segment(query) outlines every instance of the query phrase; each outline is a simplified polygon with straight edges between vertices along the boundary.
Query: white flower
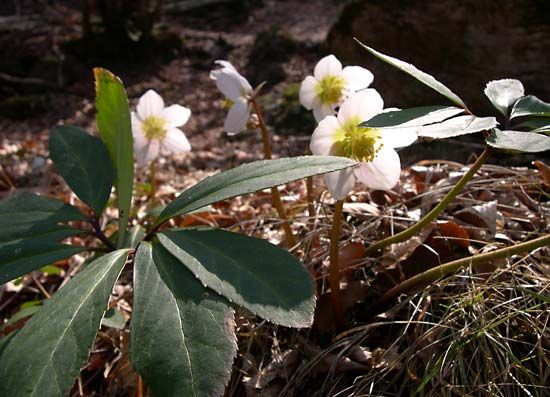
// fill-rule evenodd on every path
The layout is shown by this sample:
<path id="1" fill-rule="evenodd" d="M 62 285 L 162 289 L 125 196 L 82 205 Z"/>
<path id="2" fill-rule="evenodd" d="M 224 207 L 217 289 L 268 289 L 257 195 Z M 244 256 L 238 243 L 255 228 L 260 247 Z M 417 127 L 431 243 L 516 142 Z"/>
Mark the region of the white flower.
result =
<path id="1" fill-rule="evenodd" d="M 327 116 L 318 125 L 311 138 L 310 149 L 314 155 L 332 155 L 352 158 L 360 163 L 357 167 L 331 173 L 325 175 L 325 181 L 329 190 L 335 199 L 342 200 L 354 187 L 357 179 L 369 188 L 385 190 L 391 189 L 398 182 L 401 168 L 399 156 L 393 148 L 407 146 L 413 143 L 417 138 L 415 128 L 383 129 L 359 127 L 359 124 L 370 119 L 383 111 L 383 101 L 379 93 L 373 89 L 365 89 L 348 98 L 341 106 L 337 116 Z"/>
<path id="2" fill-rule="evenodd" d="M 228 104 L 230 108 L 224 123 L 224 130 L 230 134 L 237 134 L 245 128 L 250 116 L 251 109 L 251 105 L 249 101 L 249 96 L 252 92 L 252 88 L 248 81 L 241 75 L 237 71 L 229 61 L 219 60 L 215 62 L 223 68 L 211 71 L 210 78 L 216 82 L 216 86 L 225 96 Z"/>
<path id="3" fill-rule="evenodd" d="M 334 115 L 336 108 L 340 106 L 348 96 L 360 90 L 367 88 L 373 82 L 373 76 L 371 72 L 366 69 L 359 66 L 349 66 L 342 68 L 341 62 L 333 55 L 328 55 L 320 60 L 316 65 L 314 69 L 314 76 L 307 76 L 301 84 L 299 97 L 301 104 L 308 110 L 313 110 L 314 115 L 317 122 L 321 121 L 325 116 Z"/>
<path id="4" fill-rule="evenodd" d="M 136 111 L 131 113 L 132 128 L 134 140 L 134 153 L 139 166 L 143 166 L 158 156 L 160 149 L 175 153 L 191 151 L 190 145 L 185 135 L 181 130 L 177 128 L 183 126 L 188 120 L 191 114 L 190 109 L 180 105 L 175 104 L 165 108 L 163 99 L 153 90 L 149 90 L 139 99 Z"/>

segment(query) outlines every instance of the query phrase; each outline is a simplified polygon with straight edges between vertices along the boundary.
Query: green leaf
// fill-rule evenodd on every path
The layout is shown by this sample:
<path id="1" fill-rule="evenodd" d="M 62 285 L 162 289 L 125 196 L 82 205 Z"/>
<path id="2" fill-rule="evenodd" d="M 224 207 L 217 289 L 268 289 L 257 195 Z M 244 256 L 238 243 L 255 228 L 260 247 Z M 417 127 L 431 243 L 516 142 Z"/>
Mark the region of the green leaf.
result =
<path id="1" fill-rule="evenodd" d="M 201 181 L 182 193 L 163 210 L 158 219 L 156 226 L 175 216 L 187 213 L 218 201 L 268 188 L 310 176 L 343 169 L 357 164 L 352 160 L 343 157 L 325 156 L 301 156 L 303 157 L 286 158 L 274 160 L 263 160 L 250 163 L 216 174 Z"/>
<path id="2" fill-rule="evenodd" d="M 280 325 L 299 328 L 311 326 L 315 304 L 315 300 L 311 276 L 300 262 L 288 252 L 265 241 L 218 229 L 183 229 L 176 231 L 166 231 L 157 235 L 161 244 L 196 276 L 204 285 L 230 300 L 246 308 L 261 317 Z"/>
<path id="3" fill-rule="evenodd" d="M 447 98 L 458 106 L 464 109 L 468 108 L 459 97 L 447 87 L 432 76 L 418 69 L 413 65 L 390 56 L 381 53 L 365 45 L 356 39 L 356 40 L 362 47 L 381 60 L 408 74 L 430 88 Z"/>
<path id="4" fill-rule="evenodd" d="M 85 216 L 79 212 L 76 208 L 62 201 L 45 196 L 41 196 L 27 192 L 23 192 L 15 194 L 0 202 L 0 241 L 13 240 L 19 238 L 56 230 L 65 230 L 67 227 L 59 225 L 59 222 L 65 222 L 75 220 L 86 220 Z"/>
<path id="5" fill-rule="evenodd" d="M 125 248 L 136 248 L 141 241 L 142 241 L 146 234 L 145 229 L 140 225 L 136 225 L 131 228 L 129 233 L 126 235 L 125 240 L 123 246 Z"/>
<path id="6" fill-rule="evenodd" d="M 94 68 L 96 92 L 97 123 L 100 134 L 108 149 L 116 172 L 116 179 L 115 184 L 118 197 L 119 221 L 118 244 L 119 248 L 123 243 L 129 216 L 132 197 L 134 170 L 133 147 L 133 139 L 128 99 L 123 85 L 120 79 L 107 70 L 100 68 Z"/>
<path id="7" fill-rule="evenodd" d="M 57 126 L 51 131 L 49 142 L 50 156 L 56 167 L 67 183 L 80 199 L 90 207 L 98 216 L 102 213 L 109 198 L 114 179 L 114 169 L 106 147 L 102 140 L 89 134 L 80 128 L 71 126 Z"/>
<path id="8" fill-rule="evenodd" d="M 524 152 L 540 152 L 550 150 L 550 137 L 541 134 L 530 132 L 508 130 L 502 131 L 494 128 L 492 135 L 487 140 L 488 144 L 493 147 L 506 150 L 510 150 Z"/>
<path id="9" fill-rule="evenodd" d="M 490 81 L 486 86 L 484 92 L 487 97 L 498 111 L 504 115 L 508 115 L 509 110 L 514 103 L 519 99 L 524 96 L 524 88 L 521 82 L 515 79 L 500 79 L 502 80 Z"/>
<path id="10" fill-rule="evenodd" d="M 523 119 L 521 123 L 513 125 L 514 130 L 522 128 L 529 130 L 536 131 L 544 131 L 550 128 L 550 120 L 546 117 L 527 117 L 529 118 Z"/>
<path id="11" fill-rule="evenodd" d="M 2 354 L 0 362 L 0 395 L 13 397 L 34 396 L 44 397 L 65 395 L 69 391 L 87 358 L 107 305 L 114 284 L 126 261 L 128 251 L 120 250 L 100 257 L 79 273 L 64 287 L 45 303 L 41 310 L 36 313 L 10 342 Z"/>
<path id="12" fill-rule="evenodd" d="M 436 106 L 424 106 L 400 110 L 390 111 L 379 114 L 368 120 L 361 123 L 360 126 L 370 128 L 395 127 L 409 127 L 422 126 L 428 124 L 437 123 L 464 112 L 464 110 L 456 107 Z"/>
<path id="13" fill-rule="evenodd" d="M 100 325 L 113 328 L 121 330 L 125 327 L 126 321 L 123 313 L 119 310 L 113 309 L 115 308 L 111 308 L 106 311 Z"/>
<path id="14" fill-rule="evenodd" d="M 544 102 L 535 96 L 530 95 L 522 98 L 517 101 L 514 106 L 511 113 L 511 118 L 529 116 L 550 117 L 550 104 L 545 102 Z"/>
<path id="15" fill-rule="evenodd" d="M 466 115 L 449 119 L 443 122 L 418 128 L 418 135 L 421 137 L 426 137 L 436 139 L 448 138 L 492 129 L 498 124 L 494 117 L 478 117 L 470 115 Z"/>
<path id="16" fill-rule="evenodd" d="M 225 299 L 203 287 L 197 279 L 159 244 L 153 246 L 144 241 L 139 247 L 135 257 L 134 284 L 134 304 L 131 325 L 131 353 L 133 366 L 156 396 L 196 396 L 221 396 L 230 377 L 237 346 L 234 331 L 234 312 Z"/>

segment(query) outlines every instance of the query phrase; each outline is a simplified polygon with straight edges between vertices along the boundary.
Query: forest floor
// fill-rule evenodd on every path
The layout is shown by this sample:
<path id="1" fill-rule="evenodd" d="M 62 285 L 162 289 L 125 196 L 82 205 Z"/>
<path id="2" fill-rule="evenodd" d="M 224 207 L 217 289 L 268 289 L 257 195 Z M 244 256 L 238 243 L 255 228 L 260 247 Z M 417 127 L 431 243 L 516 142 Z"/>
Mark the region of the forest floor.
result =
<path id="1" fill-rule="evenodd" d="M 300 242 L 292 249 L 316 280 L 319 294 L 315 323 L 311 330 L 296 331 L 270 325 L 241 310 L 237 314 L 238 355 L 226 396 L 295 396 L 409 395 L 422 386 L 427 395 L 445 395 L 453 393 L 520 395 L 517 390 L 530 390 L 524 395 L 543 395 L 549 391 L 549 321 L 550 251 L 547 246 L 529 255 L 516 255 L 482 267 L 471 267 L 421 290 L 405 295 L 392 305 L 371 306 L 391 286 L 415 274 L 448 261 L 500 248 L 548 233 L 550 180 L 547 166 L 515 168 L 486 164 L 440 218 L 415 239 L 389 248 L 382 256 L 364 258 L 365 245 L 406 228 L 433 207 L 467 170 L 462 163 L 426 160 L 412 164 L 406 159 L 401 181 L 391 192 L 357 190 L 346 203 L 340 253 L 348 330 L 336 332 L 327 293 L 328 238 L 334 201 L 324 190 L 322 178 L 315 178 L 316 212 L 308 214 L 303 180 L 280 188 Z M 151 53 L 123 60 L 107 58 L 95 47 L 88 50 L 79 40 L 78 13 L 62 4 L 50 9 L 32 30 L 15 30 L 0 36 L 0 53 L 13 55 L 0 61 L 0 200 L 18 189 L 56 196 L 79 205 L 49 161 L 47 143 L 51 126 L 70 123 L 96 133 L 92 66 L 105 66 L 123 79 L 133 108 L 146 89 L 155 89 L 168 104 L 179 103 L 192 109 L 192 118 L 183 128 L 193 148 L 190 153 L 160 158 L 157 199 L 161 204 L 212 173 L 264 157 L 260 132 L 248 130 L 232 138 L 223 132 L 224 109 L 221 95 L 208 77 L 216 59 L 228 59 L 255 85 L 267 80 L 262 101 L 272 135 L 274 157 L 304 155 L 315 125 L 311 114 L 300 107 L 297 96 L 300 81 L 312 72 L 317 59 L 326 54 L 324 39 L 342 7 L 341 2 L 325 0 L 301 1 L 265 1 L 236 13 L 221 6 L 164 15 L 157 29 L 160 45 Z M 89 360 L 70 395 L 135 396 L 137 382 L 128 357 L 128 321 L 131 315 L 131 274 L 125 272 L 117 285 L 110 306 L 117 311 L 112 321 L 103 324 Z M 216 205 L 209 211 L 176 219 L 178 226 L 213 225 L 268 239 L 272 243 L 284 245 L 282 230 L 267 191 Z M 78 270 L 86 258 L 79 256 L 0 288 L 0 337 L 22 326 L 25 320 L 15 314 L 48 298 Z M 147 169 L 138 171 L 136 214 L 144 212 L 150 188 Z M 470 359 L 463 368 L 455 365 L 466 357 Z"/>

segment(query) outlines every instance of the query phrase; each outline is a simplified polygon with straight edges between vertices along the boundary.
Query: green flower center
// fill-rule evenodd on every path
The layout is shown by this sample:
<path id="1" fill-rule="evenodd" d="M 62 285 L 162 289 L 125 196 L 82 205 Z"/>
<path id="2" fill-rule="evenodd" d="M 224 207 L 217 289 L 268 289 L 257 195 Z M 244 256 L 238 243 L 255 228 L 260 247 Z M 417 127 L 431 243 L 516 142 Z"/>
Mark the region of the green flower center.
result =
<path id="1" fill-rule="evenodd" d="M 327 75 L 320 81 L 316 87 L 316 93 L 319 98 L 323 104 L 331 104 L 338 103 L 342 97 L 345 84 L 344 79 L 338 76 Z"/>
<path id="2" fill-rule="evenodd" d="M 228 98 L 225 98 L 223 102 L 222 107 L 225 108 L 229 109 L 230 108 L 234 105 L 234 101 Z"/>
<path id="3" fill-rule="evenodd" d="M 163 118 L 155 116 L 148 116 L 142 123 L 142 128 L 145 136 L 149 141 L 154 139 L 159 140 L 163 140 L 166 135 L 166 122 Z"/>
<path id="4" fill-rule="evenodd" d="M 366 162 L 372 161 L 383 145 L 378 143 L 381 138 L 380 132 L 374 128 L 366 128 L 358 126 L 361 122 L 360 118 L 353 118 L 338 130 L 335 136 L 336 140 L 335 147 L 335 155 L 348 157 L 357 161 Z"/>

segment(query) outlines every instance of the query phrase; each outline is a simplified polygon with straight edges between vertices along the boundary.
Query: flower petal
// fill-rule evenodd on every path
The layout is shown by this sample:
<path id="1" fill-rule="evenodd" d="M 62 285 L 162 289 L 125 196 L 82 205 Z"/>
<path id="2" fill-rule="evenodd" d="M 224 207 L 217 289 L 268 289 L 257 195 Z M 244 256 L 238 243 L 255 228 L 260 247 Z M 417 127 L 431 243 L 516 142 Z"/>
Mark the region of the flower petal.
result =
<path id="1" fill-rule="evenodd" d="M 191 114 L 191 110 L 183 106 L 175 104 L 168 107 L 163 110 L 162 115 L 164 119 L 168 122 L 171 127 L 179 127 L 184 125 L 188 120 Z"/>
<path id="2" fill-rule="evenodd" d="M 317 95 L 316 92 L 316 87 L 318 83 L 316 79 L 312 76 L 307 76 L 302 82 L 300 88 L 299 96 L 300 102 L 307 110 L 311 110 L 314 104 L 314 100 Z"/>
<path id="3" fill-rule="evenodd" d="M 379 129 L 380 134 L 381 133 L 383 144 L 388 146 L 392 148 L 397 148 L 404 147 L 408 146 L 412 144 L 418 139 L 417 128 L 415 127 L 409 127 L 407 128 L 383 128 Z"/>
<path id="4" fill-rule="evenodd" d="M 339 76 L 342 71 L 342 64 L 333 54 L 326 56 L 319 61 L 316 65 L 314 69 L 314 74 L 315 78 L 319 81 L 323 79 L 326 75 L 333 76 Z"/>
<path id="5" fill-rule="evenodd" d="M 228 98 L 235 102 L 239 98 L 244 96 L 251 92 L 252 88 L 248 81 L 236 71 L 225 68 L 225 69 L 214 70 L 210 73 L 210 77 L 215 80 L 217 88 Z"/>
<path id="6" fill-rule="evenodd" d="M 330 116 L 334 116 L 336 113 L 332 105 L 328 104 L 323 104 L 315 98 L 313 106 L 313 113 L 316 121 L 318 122 L 322 121 L 325 117 Z"/>
<path id="7" fill-rule="evenodd" d="M 137 115 L 142 121 L 148 117 L 153 116 L 161 116 L 164 108 L 164 102 L 161 96 L 153 90 L 148 90 L 145 94 L 141 96 L 138 102 L 137 109 Z"/>
<path id="8" fill-rule="evenodd" d="M 345 198 L 348 194 L 355 186 L 356 179 L 353 168 L 349 168 L 344 170 L 331 172 L 324 175 L 324 179 L 328 189 L 332 196 L 337 200 L 341 200 Z"/>
<path id="9" fill-rule="evenodd" d="M 233 71 L 237 73 L 239 73 L 238 72 L 234 66 L 228 61 L 224 60 L 217 60 L 213 63 L 219 64 L 218 65 L 222 66 L 222 69 L 225 69 Z"/>
<path id="10" fill-rule="evenodd" d="M 383 100 L 378 91 L 371 89 L 366 89 L 353 94 L 343 102 L 338 113 L 338 120 L 342 126 L 353 119 L 359 118 L 361 122 L 366 121 L 378 114 L 383 110 Z"/>
<path id="11" fill-rule="evenodd" d="M 381 190 L 388 190 L 394 187 L 399 180 L 401 168 L 400 159 L 396 151 L 391 147 L 384 145 L 380 150 L 374 160 L 370 162 L 361 163 L 360 166 L 355 169 L 355 174 L 360 182 L 369 188 Z"/>
<path id="12" fill-rule="evenodd" d="M 224 129 L 227 133 L 231 134 L 235 134 L 240 132 L 245 128 L 250 116 L 250 108 L 248 102 L 245 98 L 238 98 L 232 106 L 229 111 L 225 120 L 224 125 Z"/>
<path id="13" fill-rule="evenodd" d="M 341 77 L 345 79 L 346 84 L 346 88 L 352 91 L 358 91 L 367 88 L 373 81 L 374 77 L 372 73 L 368 70 L 362 67 L 358 66 L 346 66 L 342 71 Z"/>
<path id="14" fill-rule="evenodd" d="M 135 152 L 135 156 L 139 167 L 141 167 L 146 165 L 152 160 L 156 159 L 159 153 L 160 145 L 159 140 L 151 140 L 139 150 Z"/>
<path id="15" fill-rule="evenodd" d="M 331 150 L 335 142 L 335 138 L 334 136 L 340 127 L 336 117 L 334 116 L 327 116 L 319 123 L 313 134 L 311 138 L 310 145 L 310 149 L 313 154 L 318 155 L 331 155 Z"/>
<path id="16" fill-rule="evenodd" d="M 191 150 L 190 144 L 184 133 L 180 129 L 176 128 L 172 128 L 167 131 L 166 135 L 161 144 L 163 149 L 173 153 L 188 152 Z"/>
<path id="17" fill-rule="evenodd" d="M 139 119 L 135 112 L 131 112 L 131 119 L 132 133 L 134 141 L 134 151 L 141 150 L 147 143 L 147 139 L 144 134 L 142 127 L 142 123 Z"/>

